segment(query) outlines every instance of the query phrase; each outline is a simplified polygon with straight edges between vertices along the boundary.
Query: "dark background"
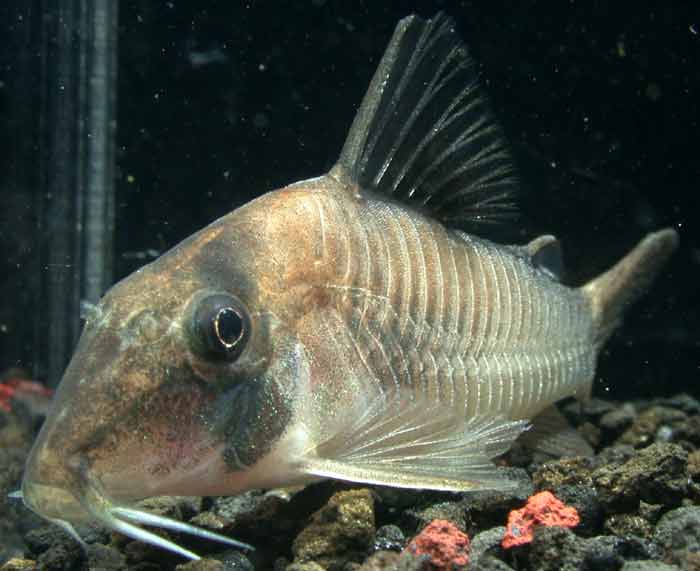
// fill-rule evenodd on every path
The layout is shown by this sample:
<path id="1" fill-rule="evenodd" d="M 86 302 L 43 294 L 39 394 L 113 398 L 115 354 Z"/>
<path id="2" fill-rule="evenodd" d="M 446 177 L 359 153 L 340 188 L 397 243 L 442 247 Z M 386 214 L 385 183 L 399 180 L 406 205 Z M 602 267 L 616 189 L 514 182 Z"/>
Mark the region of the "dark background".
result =
<path id="1" fill-rule="evenodd" d="M 682 248 L 648 297 L 633 309 L 602 355 L 596 392 L 622 398 L 690 391 L 698 395 L 700 360 L 700 245 L 697 191 L 699 176 L 700 18 L 690 2 L 571 2 L 494 0 L 466 2 L 349 2 L 314 0 L 279 2 L 168 2 L 120 1 L 119 40 L 116 277 L 122 277 L 214 219 L 266 191 L 325 172 L 336 160 L 355 110 L 399 18 L 414 12 L 427 17 L 442 9 L 451 15 L 480 67 L 483 82 L 514 149 L 523 184 L 519 241 L 543 232 L 557 234 L 563 242 L 570 281 L 578 284 L 613 263 L 647 232 L 668 225 L 679 229 Z M 12 325 L 9 253 L 3 266 L 4 320 Z M 36 357 L 3 350 L 0 366 L 25 365 Z M 31 211 L 17 207 L 22 228 L 31 228 Z M 9 237 L 6 207 L 0 236 Z M 5 140 L 5 150 L 17 144 Z M 7 106 L 0 113 L 8 121 Z"/>

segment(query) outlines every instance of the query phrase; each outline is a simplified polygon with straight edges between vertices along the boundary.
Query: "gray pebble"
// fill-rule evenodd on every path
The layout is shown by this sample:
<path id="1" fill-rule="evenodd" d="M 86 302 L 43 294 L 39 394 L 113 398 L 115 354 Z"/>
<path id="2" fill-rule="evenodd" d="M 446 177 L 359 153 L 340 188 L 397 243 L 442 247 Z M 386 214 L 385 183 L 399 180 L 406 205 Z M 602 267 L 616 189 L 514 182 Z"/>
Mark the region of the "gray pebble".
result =
<path id="1" fill-rule="evenodd" d="M 654 535 L 654 540 L 665 552 L 667 560 L 679 563 L 683 560 L 687 552 L 700 552 L 700 506 L 689 506 L 675 509 L 663 515 L 657 524 Z"/>
<path id="2" fill-rule="evenodd" d="M 470 561 L 473 562 L 479 562 L 486 551 L 496 548 L 500 548 L 501 542 L 505 534 L 506 530 L 505 526 L 499 526 L 479 533 L 475 535 L 471 542 Z"/>
<path id="3" fill-rule="evenodd" d="M 401 529 L 395 525 L 384 525 L 377 529 L 373 546 L 373 551 L 401 551 L 405 545 L 406 541 L 405 537 Z"/>

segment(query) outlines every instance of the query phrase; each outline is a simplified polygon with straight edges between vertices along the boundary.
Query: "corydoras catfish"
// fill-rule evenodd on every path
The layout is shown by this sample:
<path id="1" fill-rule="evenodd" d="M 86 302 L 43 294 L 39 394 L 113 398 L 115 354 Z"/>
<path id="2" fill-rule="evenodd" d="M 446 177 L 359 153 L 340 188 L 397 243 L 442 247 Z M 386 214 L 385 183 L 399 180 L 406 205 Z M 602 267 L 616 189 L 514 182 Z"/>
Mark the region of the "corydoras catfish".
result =
<path id="1" fill-rule="evenodd" d="M 475 68 L 448 18 L 439 14 L 430 21 L 411 16 L 399 22 L 350 130 L 338 161 L 328 174 L 268 193 L 216 221 L 111 288 L 89 314 L 78 345 L 27 464 L 21 493 L 27 506 L 76 535 L 72 523 L 93 519 L 125 534 L 195 558 L 195 554 L 138 526 L 153 525 L 236 542 L 133 507 L 136 500 L 159 495 L 232 495 L 248 489 L 301 485 L 324 477 L 399 487 L 468 491 L 512 485 L 491 460 L 505 452 L 522 433 L 543 448 L 590 452 L 590 448 L 565 425 L 553 404 L 566 397 L 589 397 L 597 355 L 627 307 L 648 285 L 678 244 L 677 234 L 668 228 L 647 236 L 613 268 L 580 287 L 568 287 L 559 281 L 560 243 L 545 235 L 524 246 L 503 246 L 464 232 L 484 222 L 508 218 L 517 184 L 509 151 L 477 84 Z"/>

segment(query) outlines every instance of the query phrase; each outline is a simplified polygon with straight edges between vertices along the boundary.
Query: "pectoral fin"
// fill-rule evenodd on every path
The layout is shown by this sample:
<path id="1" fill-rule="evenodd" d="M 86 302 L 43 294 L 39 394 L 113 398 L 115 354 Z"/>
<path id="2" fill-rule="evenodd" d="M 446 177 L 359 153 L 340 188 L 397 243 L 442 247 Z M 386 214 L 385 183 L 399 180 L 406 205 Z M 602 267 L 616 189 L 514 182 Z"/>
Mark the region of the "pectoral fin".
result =
<path id="1" fill-rule="evenodd" d="M 465 419 L 439 405 L 431 405 L 418 399 L 380 395 L 366 409 L 332 435 L 306 451 L 303 470 L 309 475 L 397 487 L 457 491 L 485 489 L 502 489 L 513 485 L 492 462 L 493 458 L 505 452 L 528 425 L 526 421 L 510 421 L 496 417 L 479 417 Z"/>

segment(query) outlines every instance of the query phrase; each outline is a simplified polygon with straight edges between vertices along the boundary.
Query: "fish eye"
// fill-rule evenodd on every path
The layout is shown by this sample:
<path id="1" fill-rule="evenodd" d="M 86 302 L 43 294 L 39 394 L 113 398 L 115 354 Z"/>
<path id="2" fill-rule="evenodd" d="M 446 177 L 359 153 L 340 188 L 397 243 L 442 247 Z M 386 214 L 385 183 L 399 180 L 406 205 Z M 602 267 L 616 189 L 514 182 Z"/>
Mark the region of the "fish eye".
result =
<path id="1" fill-rule="evenodd" d="M 191 327 L 193 350 L 206 358 L 231 362 L 237 359 L 243 350 L 249 337 L 251 327 L 250 320 L 247 310 L 239 300 L 233 296 L 226 294 L 213 294 L 203 298 L 197 302 L 192 315 Z"/>

